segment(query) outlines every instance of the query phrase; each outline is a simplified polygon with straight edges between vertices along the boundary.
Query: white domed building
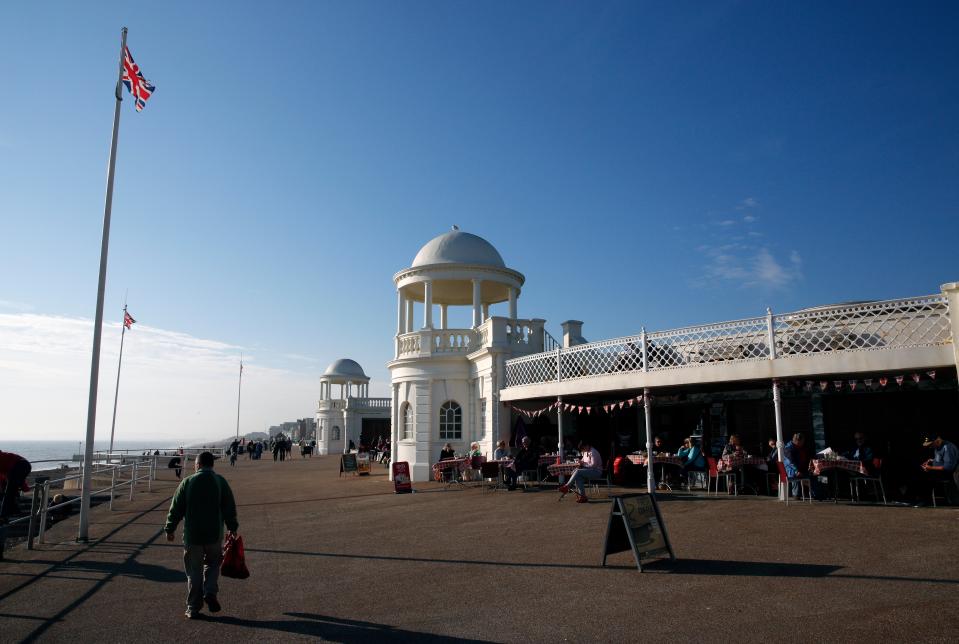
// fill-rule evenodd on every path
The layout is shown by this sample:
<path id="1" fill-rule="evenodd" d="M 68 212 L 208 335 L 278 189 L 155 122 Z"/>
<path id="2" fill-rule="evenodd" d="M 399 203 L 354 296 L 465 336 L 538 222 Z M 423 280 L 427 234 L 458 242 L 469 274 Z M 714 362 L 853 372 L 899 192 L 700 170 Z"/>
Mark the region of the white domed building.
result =
<path id="1" fill-rule="evenodd" d="M 369 443 L 381 436 L 385 438 L 390 435 L 390 398 L 369 398 L 369 378 L 357 362 L 346 357 L 332 362 L 320 378 L 320 398 L 315 416 L 316 426 L 317 453 L 321 455 L 343 453 L 348 447 L 351 440 L 358 445 L 362 441 Z"/>
<path id="2" fill-rule="evenodd" d="M 499 252 L 484 238 L 455 229 L 429 241 L 415 256 L 410 267 L 393 276 L 397 294 L 397 327 L 394 359 L 388 363 L 392 386 L 392 440 L 394 461 L 408 461 L 414 482 L 428 480 L 431 464 L 438 460 L 441 447 L 448 442 L 459 452 L 465 452 L 473 441 L 479 442 L 483 452 L 491 456 L 496 442 L 510 438 L 510 415 L 501 411 L 497 393 L 503 383 L 505 359 L 553 348 L 545 345 L 544 320 L 518 318 L 518 301 L 525 277 L 507 266 Z M 467 307 L 466 323 L 460 329 L 449 326 L 451 308 Z M 506 316 L 490 316 L 490 306 L 506 302 Z"/>

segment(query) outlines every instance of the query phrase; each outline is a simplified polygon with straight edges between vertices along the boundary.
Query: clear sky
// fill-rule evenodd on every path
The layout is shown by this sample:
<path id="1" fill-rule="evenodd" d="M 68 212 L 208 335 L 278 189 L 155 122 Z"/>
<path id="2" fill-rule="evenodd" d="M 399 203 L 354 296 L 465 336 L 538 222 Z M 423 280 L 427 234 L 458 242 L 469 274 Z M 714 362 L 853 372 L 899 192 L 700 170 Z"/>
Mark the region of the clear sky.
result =
<path id="1" fill-rule="evenodd" d="M 124 293 L 139 324 L 127 336 L 117 431 L 124 437 L 215 438 L 233 433 L 237 362 L 245 354 L 243 432 L 314 413 L 318 374 L 336 357 L 353 357 L 373 376 L 372 393 L 386 396 L 396 308 L 391 276 L 409 264 L 421 245 L 454 225 L 488 239 L 527 281 L 518 305 L 521 316 L 546 318 L 554 336 L 565 318 L 582 319 L 589 340 L 727 319 L 829 303 L 936 293 L 942 282 L 959 280 L 955 249 L 959 223 L 959 4 L 945 2 L 338 2 L 4 3 L 0 17 L 0 437 L 82 439 L 120 26 L 128 26 L 131 52 L 157 90 L 142 114 L 123 104 L 110 256 L 98 440 L 108 433 Z"/>

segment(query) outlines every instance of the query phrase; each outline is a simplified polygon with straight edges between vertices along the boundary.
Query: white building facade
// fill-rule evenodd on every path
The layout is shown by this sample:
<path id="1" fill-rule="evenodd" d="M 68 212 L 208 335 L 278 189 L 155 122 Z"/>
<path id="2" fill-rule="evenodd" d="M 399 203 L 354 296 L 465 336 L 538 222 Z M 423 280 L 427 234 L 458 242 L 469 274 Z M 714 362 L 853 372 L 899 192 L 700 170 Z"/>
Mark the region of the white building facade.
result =
<path id="1" fill-rule="evenodd" d="M 369 396 L 369 378 L 358 363 L 347 358 L 334 361 L 320 378 L 320 398 L 315 416 L 317 448 L 317 453 L 321 455 L 343 453 L 348 449 L 351 441 L 357 446 L 364 439 L 375 438 L 377 434 L 386 436 L 390 419 L 390 398 L 374 398 Z M 368 436 L 363 435 L 365 427 Z"/>
<path id="2" fill-rule="evenodd" d="M 503 413 L 498 398 L 507 359 L 551 349 L 551 339 L 544 331 L 544 320 L 518 318 L 518 301 L 525 278 L 520 272 L 507 267 L 498 251 L 486 239 L 455 229 L 428 242 L 415 257 L 410 267 L 395 274 L 394 282 L 397 292 L 397 324 L 394 359 L 390 362 L 393 460 L 409 462 L 413 481 L 428 481 L 431 464 L 437 461 L 441 447 L 449 442 L 457 452 L 465 452 L 473 441 L 479 443 L 484 453 L 491 454 L 497 441 L 510 438 L 510 414 Z M 450 307 L 469 307 L 471 324 L 463 329 L 449 327 Z M 490 316 L 490 305 L 507 303 L 507 316 Z"/>

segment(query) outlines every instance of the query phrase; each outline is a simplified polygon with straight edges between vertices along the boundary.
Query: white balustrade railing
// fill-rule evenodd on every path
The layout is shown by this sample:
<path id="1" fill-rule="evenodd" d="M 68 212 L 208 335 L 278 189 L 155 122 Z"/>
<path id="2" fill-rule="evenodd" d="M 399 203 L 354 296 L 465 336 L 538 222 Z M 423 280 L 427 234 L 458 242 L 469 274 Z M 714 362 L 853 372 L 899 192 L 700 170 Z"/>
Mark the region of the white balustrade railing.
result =
<path id="1" fill-rule="evenodd" d="M 842 351 L 861 351 L 936 346 L 952 342 L 948 302 L 943 295 L 816 308 L 792 313 L 683 328 L 584 344 L 507 360 L 505 387 L 518 386 L 591 377 L 621 372 L 651 371 L 680 368 L 704 364 L 792 358 L 803 355 Z"/>
<path id="2" fill-rule="evenodd" d="M 350 407 L 381 408 L 389 409 L 391 406 L 391 399 L 387 397 L 357 397 L 348 399 Z"/>

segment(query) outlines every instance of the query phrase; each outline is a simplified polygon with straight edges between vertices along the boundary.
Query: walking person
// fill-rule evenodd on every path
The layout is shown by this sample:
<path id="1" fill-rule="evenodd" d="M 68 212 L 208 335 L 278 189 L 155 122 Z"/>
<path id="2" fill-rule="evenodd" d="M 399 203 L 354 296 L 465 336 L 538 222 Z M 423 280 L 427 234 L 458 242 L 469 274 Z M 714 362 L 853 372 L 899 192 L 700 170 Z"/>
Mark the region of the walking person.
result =
<path id="1" fill-rule="evenodd" d="M 223 547 L 224 523 L 231 534 L 238 530 L 236 507 L 231 488 L 225 479 L 213 471 L 214 459 L 212 453 L 205 451 L 196 456 L 195 467 L 196 473 L 183 480 L 177 488 L 170 506 L 164 530 L 168 541 L 172 542 L 179 522 L 183 521 L 184 564 L 187 578 L 188 594 L 185 615 L 189 620 L 199 617 L 204 601 L 212 614 L 222 610 L 218 598 L 218 580 Z"/>

